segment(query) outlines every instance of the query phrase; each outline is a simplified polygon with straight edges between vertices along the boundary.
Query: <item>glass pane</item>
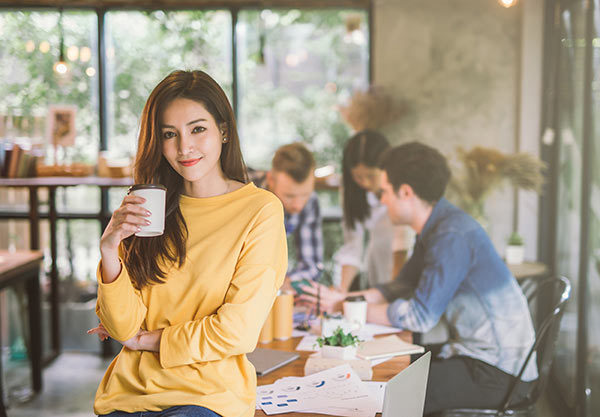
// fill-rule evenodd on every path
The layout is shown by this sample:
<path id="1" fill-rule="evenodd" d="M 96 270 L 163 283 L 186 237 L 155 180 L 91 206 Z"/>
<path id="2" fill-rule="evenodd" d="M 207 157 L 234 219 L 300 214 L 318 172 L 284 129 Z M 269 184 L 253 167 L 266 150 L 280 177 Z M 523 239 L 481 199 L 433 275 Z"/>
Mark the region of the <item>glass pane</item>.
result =
<path id="1" fill-rule="evenodd" d="M 75 108 L 75 140 L 72 146 L 59 147 L 57 154 L 59 163 L 83 162 L 89 164 L 96 164 L 98 145 L 97 79 L 96 46 L 97 21 L 95 12 L 65 11 L 59 26 L 59 12 L 0 11 L 0 140 L 18 144 L 26 149 L 32 149 L 48 162 L 54 162 L 55 153 L 46 134 L 48 109 L 52 105 L 67 105 Z M 69 70 L 65 75 L 58 75 L 52 68 L 59 58 L 61 25 L 64 33 L 64 53 Z"/>
<path id="2" fill-rule="evenodd" d="M 150 13 L 135 11 L 117 11 L 107 13 L 106 18 L 107 42 L 107 73 L 109 140 L 109 157 L 116 158 L 131 157 L 135 154 L 139 119 L 145 102 L 153 87 L 170 72 L 177 69 L 201 69 L 213 76 L 231 98 L 232 86 L 231 55 L 231 14 L 227 11 L 155 11 Z"/>
<path id="3" fill-rule="evenodd" d="M 588 281 L 589 285 L 588 296 L 589 305 L 588 328 L 588 364 L 588 386 L 591 390 L 590 402 L 587 408 L 589 417 L 591 417 L 600 410 L 600 328 L 596 325 L 600 320 L 600 166 L 596 163 L 592 163 L 592 170 L 590 228 L 590 244 L 589 273 Z M 600 120 L 600 73 L 600 1 L 596 0 L 594 9 L 595 15 L 595 38 L 593 44 L 593 69 L 594 79 L 592 84 L 594 124 L 594 140 L 592 161 L 600 161 L 600 123 L 596 122 Z"/>
<path id="4" fill-rule="evenodd" d="M 560 129 L 560 156 L 557 231 L 558 235 L 557 248 L 557 272 L 569 278 L 573 286 L 573 290 L 563 318 L 557 346 L 555 364 L 559 375 L 557 382 L 564 393 L 570 406 L 575 406 L 575 394 L 577 315 L 578 294 L 581 290 L 578 285 L 579 259 L 580 255 L 581 199 L 582 180 L 581 176 L 582 156 L 582 139 L 583 101 L 582 88 L 584 84 L 584 33 L 585 23 L 583 2 L 577 1 L 561 14 L 563 35 L 560 53 L 560 84 L 558 114 Z"/>
<path id="5" fill-rule="evenodd" d="M 238 121 L 244 155 L 249 166 L 258 169 L 268 169 L 274 151 L 278 146 L 298 140 L 311 144 L 319 165 L 333 161 L 340 161 L 343 144 L 350 134 L 340 117 L 335 105 L 340 104 L 352 94 L 353 89 L 364 88 L 368 85 L 368 20 L 366 11 L 328 9 L 315 11 L 295 10 L 256 10 L 240 12 L 237 28 L 240 102 L 238 112 Z"/>

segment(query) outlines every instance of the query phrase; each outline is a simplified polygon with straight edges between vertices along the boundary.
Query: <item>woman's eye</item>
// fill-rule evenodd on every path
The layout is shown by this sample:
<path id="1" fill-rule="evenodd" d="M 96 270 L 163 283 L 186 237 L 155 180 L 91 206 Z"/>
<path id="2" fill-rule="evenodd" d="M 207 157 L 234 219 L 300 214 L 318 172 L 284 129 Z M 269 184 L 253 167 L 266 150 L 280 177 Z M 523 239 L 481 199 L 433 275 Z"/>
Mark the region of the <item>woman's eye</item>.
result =
<path id="1" fill-rule="evenodd" d="M 205 128 L 200 126 L 197 126 L 193 128 L 192 133 L 198 133 L 202 132 L 206 130 Z"/>
<path id="2" fill-rule="evenodd" d="M 164 139 L 168 139 L 174 137 L 175 135 L 175 133 L 171 131 L 165 131 L 167 132 L 163 132 L 163 137 Z"/>

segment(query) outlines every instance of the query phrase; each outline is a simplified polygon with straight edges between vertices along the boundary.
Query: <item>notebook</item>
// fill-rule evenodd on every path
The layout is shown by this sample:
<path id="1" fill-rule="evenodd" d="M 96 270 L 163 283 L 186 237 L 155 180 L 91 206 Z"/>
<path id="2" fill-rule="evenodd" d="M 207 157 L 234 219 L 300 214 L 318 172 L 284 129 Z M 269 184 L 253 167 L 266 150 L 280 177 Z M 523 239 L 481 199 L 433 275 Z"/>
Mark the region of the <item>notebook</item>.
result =
<path id="1" fill-rule="evenodd" d="M 257 348 L 252 352 L 246 355 L 247 357 L 254 366 L 258 376 L 263 376 L 270 372 L 283 366 L 293 361 L 299 357 L 298 353 L 261 348 Z"/>
<path id="2" fill-rule="evenodd" d="M 427 352 L 416 361 L 387 382 L 384 394 L 382 417 L 422 417 L 423 413 L 431 356 L 431 352 Z"/>
<path id="3" fill-rule="evenodd" d="M 415 354 L 424 352 L 424 348 L 421 346 L 412 344 L 404 341 L 395 335 L 392 335 L 384 337 L 376 338 L 366 342 L 361 343 L 358 347 L 357 352 L 357 356 L 361 358 L 370 360 L 375 359 L 393 356 Z"/>

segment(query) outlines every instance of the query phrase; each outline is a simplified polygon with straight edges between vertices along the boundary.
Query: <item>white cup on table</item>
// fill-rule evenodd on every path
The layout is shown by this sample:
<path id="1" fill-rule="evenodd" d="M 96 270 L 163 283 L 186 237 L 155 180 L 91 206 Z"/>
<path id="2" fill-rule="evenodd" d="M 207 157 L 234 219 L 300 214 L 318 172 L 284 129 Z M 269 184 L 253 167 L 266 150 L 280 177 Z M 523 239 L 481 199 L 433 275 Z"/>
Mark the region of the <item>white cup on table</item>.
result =
<path id="1" fill-rule="evenodd" d="M 343 307 L 344 317 L 346 321 L 352 323 L 354 328 L 359 329 L 366 324 L 367 312 L 367 302 L 362 294 L 361 296 L 353 296 L 347 297 L 343 303 Z"/>

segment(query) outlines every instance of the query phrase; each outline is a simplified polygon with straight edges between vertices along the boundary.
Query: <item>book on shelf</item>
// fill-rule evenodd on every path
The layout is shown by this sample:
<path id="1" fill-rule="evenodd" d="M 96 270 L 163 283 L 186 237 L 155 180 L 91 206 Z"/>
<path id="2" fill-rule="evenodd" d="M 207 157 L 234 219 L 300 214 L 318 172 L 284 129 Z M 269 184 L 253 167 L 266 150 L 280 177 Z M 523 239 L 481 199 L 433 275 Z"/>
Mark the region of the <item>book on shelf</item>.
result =
<path id="1" fill-rule="evenodd" d="M 37 173 L 37 166 L 39 162 L 43 160 L 43 150 L 35 148 L 31 149 L 27 147 L 18 144 L 4 143 L 0 142 L 0 177 L 7 178 L 24 178 L 35 177 Z"/>
<path id="2" fill-rule="evenodd" d="M 8 162 L 7 177 L 10 178 L 17 178 L 19 166 L 20 160 L 21 162 L 23 152 L 23 148 L 17 144 L 13 144 L 12 151 Z"/>

